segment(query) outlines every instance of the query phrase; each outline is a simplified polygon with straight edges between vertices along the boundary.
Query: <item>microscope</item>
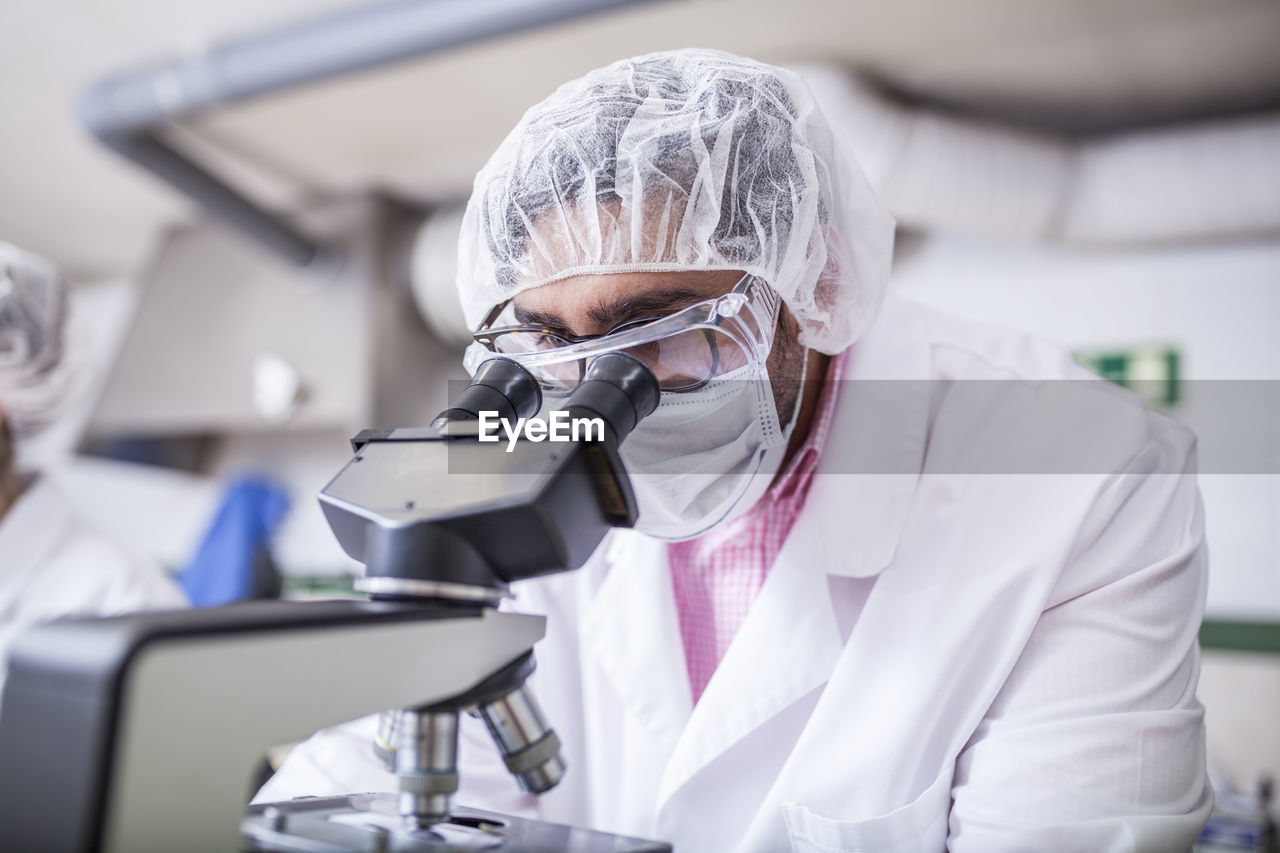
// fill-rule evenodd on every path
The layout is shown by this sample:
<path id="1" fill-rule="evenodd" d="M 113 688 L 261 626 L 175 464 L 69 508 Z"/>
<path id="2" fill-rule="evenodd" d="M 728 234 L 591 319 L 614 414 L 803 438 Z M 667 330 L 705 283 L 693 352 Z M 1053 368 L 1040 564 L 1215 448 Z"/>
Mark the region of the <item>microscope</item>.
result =
<path id="1" fill-rule="evenodd" d="M 426 851 L 493 850 L 640 853 L 670 850 L 665 844 L 455 807 L 459 713 L 480 716 L 519 787 L 535 795 L 551 789 L 566 772 L 559 741 L 525 682 L 534 667 L 533 647 L 545 632 L 544 618 L 496 609 L 514 581 L 582 566 L 611 527 L 633 525 L 638 509 L 617 448 L 659 401 L 658 381 L 642 362 L 624 353 L 598 356 L 563 405 L 570 417 L 601 426 L 592 440 L 494 442 L 481 431 L 481 412 L 516 421 L 541 411 L 543 389 L 513 360 L 496 357 L 482 364 L 469 386 L 426 428 L 363 431 L 352 440 L 354 456 L 320 494 L 323 511 L 344 551 L 367 566 L 356 586 L 368 600 L 252 602 L 214 609 L 55 621 L 29 629 L 14 644 L 0 712 L 0 837 L 6 850 L 79 851 Z M 299 740 L 317 729 L 379 712 L 372 749 L 397 781 L 398 793 L 305 798 L 245 808 L 251 771 L 269 746 Z"/>

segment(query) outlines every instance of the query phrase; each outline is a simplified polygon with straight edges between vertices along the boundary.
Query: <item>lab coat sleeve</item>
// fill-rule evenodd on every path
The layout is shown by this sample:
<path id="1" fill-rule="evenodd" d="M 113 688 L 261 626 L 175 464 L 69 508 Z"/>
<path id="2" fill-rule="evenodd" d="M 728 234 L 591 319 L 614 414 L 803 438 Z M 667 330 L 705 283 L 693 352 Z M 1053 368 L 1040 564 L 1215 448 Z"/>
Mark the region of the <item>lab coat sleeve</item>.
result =
<path id="1" fill-rule="evenodd" d="M 949 834 L 951 851 L 1188 851 L 1208 818 L 1213 799 L 1206 772 L 1202 708 L 1195 695 L 1199 669 L 1198 631 L 1203 611 L 1207 571 L 1202 509 L 1194 475 L 1194 450 L 1189 436 L 1172 426 L 1101 489 L 1034 631 L 997 697 L 957 760 Z"/>

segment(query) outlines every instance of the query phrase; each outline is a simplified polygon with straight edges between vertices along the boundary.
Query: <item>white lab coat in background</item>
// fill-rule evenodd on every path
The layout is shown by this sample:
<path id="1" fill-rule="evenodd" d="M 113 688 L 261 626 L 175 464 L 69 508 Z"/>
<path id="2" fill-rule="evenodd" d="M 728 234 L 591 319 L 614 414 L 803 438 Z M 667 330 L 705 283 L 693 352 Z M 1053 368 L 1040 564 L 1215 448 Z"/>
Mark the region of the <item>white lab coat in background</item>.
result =
<path id="1" fill-rule="evenodd" d="M 143 609 L 179 608 L 188 605 L 181 591 L 155 563 L 124 551 L 115 542 L 80 520 L 52 479 L 42 476 L 28 487 L 0 520 L 0 687 L 6 677 L 9 647 L 17 633 L 36 622 L 71 615 L 113 615 Z"/>
<path id="2" fill-rule="evenodd" d="M 808 500 L 738 635 L 696 706 L 692 707 L 664 544 L 625 530 L 614 533 L 581 571 L 519 584 L 513 609 L 548 615 L 532 685 L 563 742 L 569 770 L 561 786 L 538 800 L 519 794 L 475 720 L 464 721 L 459 803 L 670 841 L 678 851 L 1077 851 L 1186 850 L 1206 820 L 1213 800 L 1205 769 L 1202 709 L 1195 696 L 1206 569 L 1201 506 L 1193 477 L 1142 472 L 1183 470 L 1193 450 L 1187 435 L 1167 420 L 1126 404 L 1136 451 L 1109 474 L 978 474 L 930 472 L 931 461 L 946 448 L 996 453 L 1009 436 L 984 427 L 1017 421 L 1018 411 L 950 414 L 936 396 L 938 384 L 919 383 L 927 392 L 885 411 L 847 384 Z M 1018 334 L 959 321 L 891 297 L 877 326 L 850 353 L 847 379 L 1081 378 L 1086 375 L 1060 350 Z M 297 748 L 258 800 L 395 788 L 370 752 L 370 719 L 323 731 Z M 841 474 L 863 446 L 896 460 L 873 475 Z M 1056 451 L 1039 436 L 1021 436 L 1049 459 Z"/>

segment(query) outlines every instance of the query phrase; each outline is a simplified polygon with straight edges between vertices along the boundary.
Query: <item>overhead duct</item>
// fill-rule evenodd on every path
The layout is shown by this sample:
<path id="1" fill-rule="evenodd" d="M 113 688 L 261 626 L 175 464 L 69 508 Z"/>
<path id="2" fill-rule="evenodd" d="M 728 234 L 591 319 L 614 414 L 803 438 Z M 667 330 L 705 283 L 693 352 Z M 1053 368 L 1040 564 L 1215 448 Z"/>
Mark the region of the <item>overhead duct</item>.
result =
<path id="1" fill-rule="evenodd" d="M 1276 168 L 1276 152 L 1280 150 L 1280 115 L 1266 115 L 1083 139 L 1016 129 L 894 103 L 867 84 L 832 66 L 799 66 L 836 133 L 848 139 L 883 204 L 901 224 L 919 229 L 954 231 L 1021 239 L 1106 244 L 1126 244 L 1225 238 L 1280 232 L 1280 169 Z"/>
<path id="2" fill-rule="evenodd" d="M 85 445 L 101 453 L 200 470 L 224 438 L 282 431 L 350 430 L 371 424 L 415 423 L 437 410 L 457 353 L 439 346 L 412 311 L 403 269 L 412 262 L 421 210 L 377 194 L 329 201 L 290 217 L 264 208 L 172 144 L 169 131 L 174 120 L 188 120 L 211 109 L 495 37 L 624 7 L 649 0 L 382 0 L 318 19 L 222 43 L 196 56 L 107 77 L 89 90 L 81 104 L 82 119 L 99 139 L 199 202 L 203 207 L 271 251 L 267 256 L 202 219 L 165 233 L 140 281 L 143 299 L 89 423 Z M 436 217 L 423 230 L 426 247 L 437 247 L 442 261 L 412 296 L 443 307 L 422 312 L 438 340 L 457 345 L 466 341 L 452 285 L 457 221 Z"/>
<path id="3" fill-rule="evenodd" d="M 88 91 L 80 104 L 81 121 L 105 145 L 155 175 L 279 256 L 301 267 L 316 265 L 331 248 L 284 217 L 267 210 L 174 146 L 164 135 L 173 120 L 189 119 L 213 108 L 426 55 L 485 39 L 546 26 L 648 0 L 384 0 L 315 20 L 214 46 L 194 57 L 105 77 Z"/>

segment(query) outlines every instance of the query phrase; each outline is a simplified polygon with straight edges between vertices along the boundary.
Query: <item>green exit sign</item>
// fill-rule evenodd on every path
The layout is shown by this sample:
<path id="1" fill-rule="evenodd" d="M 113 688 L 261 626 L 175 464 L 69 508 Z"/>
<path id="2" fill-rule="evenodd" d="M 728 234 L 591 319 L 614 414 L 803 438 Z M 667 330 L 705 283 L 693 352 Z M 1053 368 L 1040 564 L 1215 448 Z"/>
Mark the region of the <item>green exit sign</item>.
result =
<path id="1" fill-rule="evenodd" d="M 1173 408 L 1180 400 L 1181 354 L 1179 349 L 1166 345 L 1153 345 L 1125 349 L 1078 351 L 1074 354 L 1076 361 L 1105 379 L 1132 390 L 1154 407 Z"/>

